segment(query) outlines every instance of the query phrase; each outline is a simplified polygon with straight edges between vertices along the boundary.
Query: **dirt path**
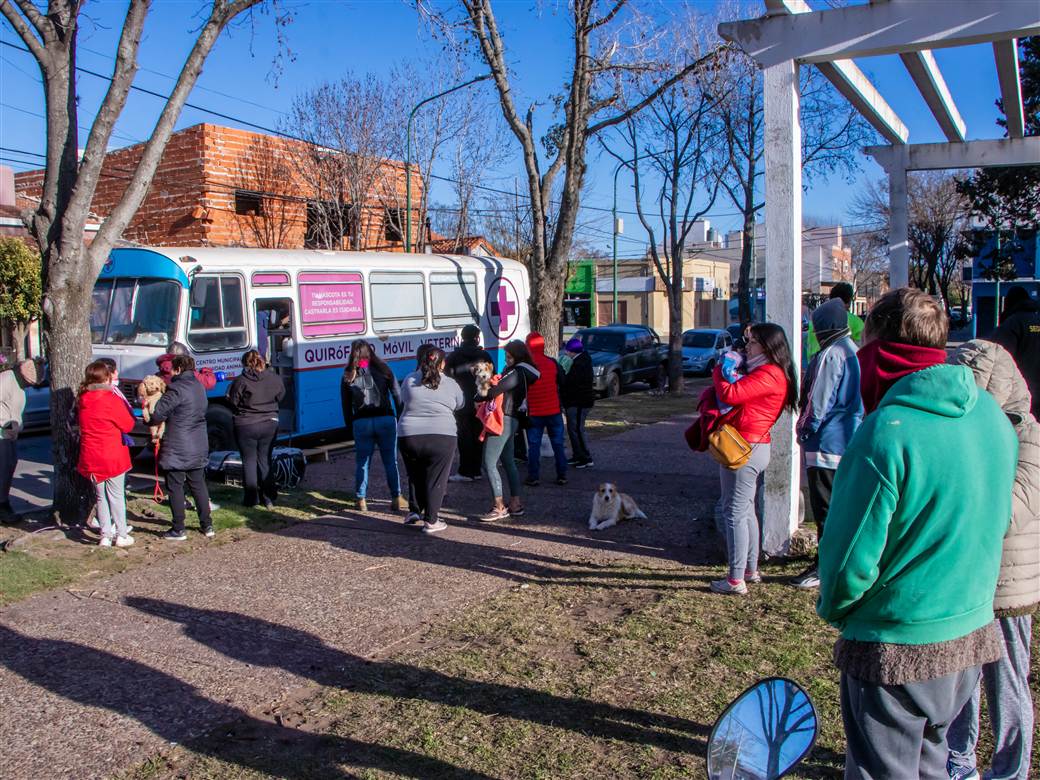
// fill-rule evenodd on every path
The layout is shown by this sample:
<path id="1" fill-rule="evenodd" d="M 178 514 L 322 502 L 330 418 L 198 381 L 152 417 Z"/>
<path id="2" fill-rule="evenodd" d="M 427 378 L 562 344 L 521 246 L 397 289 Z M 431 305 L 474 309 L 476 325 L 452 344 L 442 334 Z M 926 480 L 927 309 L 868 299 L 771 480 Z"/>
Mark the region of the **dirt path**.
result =
<path id="1" fill-rule="evenodd" d="M 692 457 L 680 436 L 688 420 L 677 418 L 595 442 L 596 468 L 571 472 L 568 486 L 549 485 L 527 491 L 528 516 L 502 525 L 483 525 L 461 519 L 487 508 L 486 483 L 452 485 L 445 518 L 453 527 L 437 537 L 427 537 L 378 512 L 386 503 L 373 500 L 374 514 L 339 513 L 232 544 L 178 557 L 99 581 L 91 592 L 50 591 L 0 610 L 0 733 L 4 734 L 2 777 L 106 777 L 126 769 L 171 744 L 193 739 L 229 721 L 260 718 L 305 686 L 333 681 L 347 685 L 351 671 L 423 634 L 438 619 L 519 581 L 545 582 L 563 576 L 566 562 L 624 560 L 680 565 L 710 559 L 714 542 L 692 518 L 708 513 L 718 491 L 716 471 L 706 457 Z M 636 498 L 651 519 L 591 535 L 585 527 L 592 492 L 600 481 L 614 481 Z M 307 482 L 325 487 L 346 487 L 354 464 L 346 458 L 311 470 Z"/>

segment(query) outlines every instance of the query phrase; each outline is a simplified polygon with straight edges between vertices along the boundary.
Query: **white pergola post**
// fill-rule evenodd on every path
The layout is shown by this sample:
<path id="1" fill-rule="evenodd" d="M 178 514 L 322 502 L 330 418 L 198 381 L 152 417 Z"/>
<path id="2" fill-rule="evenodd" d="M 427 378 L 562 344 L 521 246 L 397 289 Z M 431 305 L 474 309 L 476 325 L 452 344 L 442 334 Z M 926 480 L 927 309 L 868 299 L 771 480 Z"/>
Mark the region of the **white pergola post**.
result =
<path id="1" fill-rule="evenodd" d="M 766 238 L 766 319 L 784 327 L 790 341 L 796 369 L 801 365 L 802 251 L 802 200 L 800 103 L 798 65 L 793 59 L 764 69 L 764 83 Z M 798 501 L 801 469 L 795 435 L 795 417 L 786 411 L 772 430 L 771 461 L 766 475 L 765 514 L 763 521 L 763 550 L 772 555 L 786 553 L 799 523 Z"/>
<path id="2" fill-rule="evenodd" d="M 894 154 L 896 160 L 888 166 L 890 219 L 889 224 L 889 282 L 891 290 L 909 286 L 909 242 L 908 237 L 909 225 L 906 163 L 904 154 Z"/>

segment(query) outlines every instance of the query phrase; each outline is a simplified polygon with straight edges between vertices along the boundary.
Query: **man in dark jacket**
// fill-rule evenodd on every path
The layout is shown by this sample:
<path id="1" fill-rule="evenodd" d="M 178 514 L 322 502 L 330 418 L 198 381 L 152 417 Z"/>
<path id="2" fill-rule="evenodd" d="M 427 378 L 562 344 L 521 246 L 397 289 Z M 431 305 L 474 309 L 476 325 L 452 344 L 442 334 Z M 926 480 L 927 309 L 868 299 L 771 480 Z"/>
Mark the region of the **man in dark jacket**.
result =
<path id="1" fill-rule="evenodd" d="M 1008 290 L 1005 300 L 1005 308 L 1000 325 L 989 338 L 1004 347 L 1013 357 L 1026 382 L 1032 397 L 1031 413 L 1040 420 L 1040 307 L 1031 299 L 1027 290 L 1023 286 L 1016 285 Z"/>
<path id="2" fill-rule="evenodd" d="M 465 406 L 457 414 L 459 464 L 457 473 L 448 478 L 453 482 L 471 482 L 481 478 L 482 445 L 479 439 L 483 424 L 476 418 L 475 405 L 476 386 L 471 367 L 479 362 L 491 363 L 494 371 L 494 361 L 489 353 L 480 347 L 479 341 L 481 332 L 478 326 L 470 324 L 463 327 L 461 333 L 462 343 L 446 359 L 446 374 L 456 380 L 463 392 Z"/>
<path id="3" fill-rule="evenodd" d="M 208 441 L 206 421 L 207 400 L 205 388 L 196 377 L 194 359 L 186 355 L 177 355 L 172 360 L 172 380 L 151 415 L 153 424 L 167 423 L 159 452 L 159 463 L 166 473 L 165 480 L 170 499 L 173 521 L 173 528 L 162 536 L 165 540 L 185 541 L 185 483 L 189 487 L 198 512 L 201 530 L 208 537 L 214 536 L 210 514 L 210 503 L 203 469 L 208 459 Z"/>
<path id="4" fill-rule="evenodd" d="M 562 380 L 561 397 L 567 419 L 567 429 L 573 456 L 567 463 L 579 469 L 588 468 L 594 464 L 585 435 L 585 424 L 588 413 L 594 405 L 596 397 L 592 360 L 579 338 L 573 338 L 565 345 L 565 353 L 570 362 Z"/>

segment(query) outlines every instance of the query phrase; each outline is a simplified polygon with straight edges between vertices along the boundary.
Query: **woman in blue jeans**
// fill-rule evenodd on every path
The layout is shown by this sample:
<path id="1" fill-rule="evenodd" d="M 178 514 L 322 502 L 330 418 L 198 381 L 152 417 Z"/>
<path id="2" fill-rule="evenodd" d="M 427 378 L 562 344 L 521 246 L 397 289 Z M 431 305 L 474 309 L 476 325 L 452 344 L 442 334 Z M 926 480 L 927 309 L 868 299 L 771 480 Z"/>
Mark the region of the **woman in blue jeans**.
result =
<path id="1" fill-rule="evenodd" d="M 514 436 L 520 427 L 520 421 L 525 413 L 521 408 L 527 397 L 527 387 L 539 377 L 539 372 L 534 368 L 531 354 L 524 342 L 514 340 L 505 345 L 506 369 L 495 386 L 491 387 L 488 396 L 476 395 L 476 402 L 494 400 L 500 404 L 503 412 L 503 432 L 499 435 L 488 435 L 484 443 L 483 466 L 488 478 L 493 498 L 493 507 L 480 519 L 488 522 L 524 515 L 524 510 L 520 498 L 520 480 L 514 455 Z M 508 507 L 504 501 L 502 479 L 498 471 L 499 460 L 505 469 L 510 491 L 510 501 Z"/>
<path id="2" fill-rule="evenodd" d="M 356 482 L 355 494 L 359 511 L 367 511 L 367 494 L 369 466 L 376 447 L 380 451 L 394 510 L 407 510 L 407 503 L 401 495 L 400 480 L 397 458 L 398 417 L 402 408 L 398 383 L 388 365 L 375 354 L 368 342 L 359 339 L 352 343 L 347 366 L 342 377 L 341 398 L 345 425 L 353 434 L 355 444 Z"/>

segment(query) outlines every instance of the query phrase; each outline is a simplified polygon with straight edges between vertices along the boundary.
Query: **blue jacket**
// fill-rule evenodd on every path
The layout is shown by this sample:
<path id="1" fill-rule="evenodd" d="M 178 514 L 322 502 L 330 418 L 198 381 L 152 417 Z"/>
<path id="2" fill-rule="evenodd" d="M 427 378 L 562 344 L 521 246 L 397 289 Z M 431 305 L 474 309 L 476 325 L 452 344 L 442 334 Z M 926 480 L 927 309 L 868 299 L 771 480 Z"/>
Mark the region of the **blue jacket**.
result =
<path id="1" fill-rule="evenodd" d="M 862 421 L 864 412 L 860 388 L 860 368 L 855 344 L 848 335 L 836 340 L 815 355 L 808 368 L 803 386 L 802 409 L 797 425 L 798 440 L 802 445 L 806 466 L 833 469 L 837 469 L 850 440 Z"/>

